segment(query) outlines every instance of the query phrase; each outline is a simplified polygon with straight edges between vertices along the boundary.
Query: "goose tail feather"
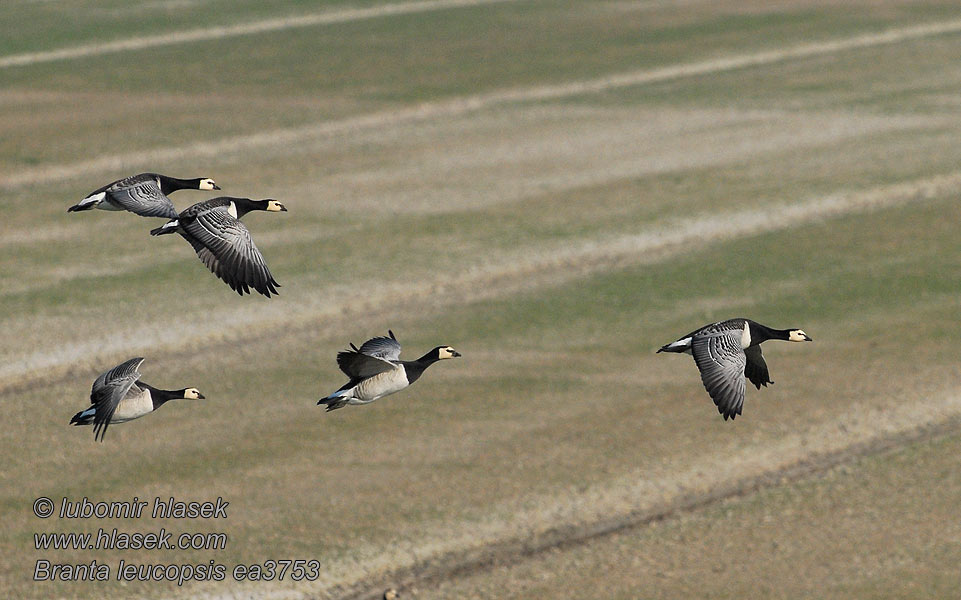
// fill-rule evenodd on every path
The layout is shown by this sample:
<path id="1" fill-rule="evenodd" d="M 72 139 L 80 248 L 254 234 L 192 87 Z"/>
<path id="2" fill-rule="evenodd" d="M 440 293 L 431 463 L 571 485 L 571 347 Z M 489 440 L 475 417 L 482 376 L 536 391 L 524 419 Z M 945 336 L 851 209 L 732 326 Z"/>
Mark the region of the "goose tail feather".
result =
<path id="1" fill-rule="evenodd" d="M 150 231 L 150 235 L 155 236 L 175 233 L 179 224 L 178 220 L 175 219 L 168 222 L 162 226 L 154 229 Z"/>
<path id="2" fill-rule="evenodd" d="M 86 410 L 78 412 L 71 418 L 70 423 L 76 426 L 93 424 L 95 409 L 91 408 Z"/>

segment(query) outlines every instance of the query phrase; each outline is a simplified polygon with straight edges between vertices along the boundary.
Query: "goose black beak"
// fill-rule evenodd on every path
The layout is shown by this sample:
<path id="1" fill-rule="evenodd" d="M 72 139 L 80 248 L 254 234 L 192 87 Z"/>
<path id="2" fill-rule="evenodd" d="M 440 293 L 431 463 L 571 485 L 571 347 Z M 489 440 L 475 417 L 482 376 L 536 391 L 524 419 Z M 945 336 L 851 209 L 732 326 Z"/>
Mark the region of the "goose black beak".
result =
<path id="1" fill-rule="evenodd" d="M 813 341 L 813 338 L 812 338 L 806 334 L 805 335 L 804 337 L 805 341 Z"/>
<path id="2" fill-rule="evenodd" d="M 219 185 L 215 184 L 213 186 L 213 190 L 220 190 L 222 189 Z"/>
<path id="3" fill-rule="evenodd" d="M 461 357 L 462 355 L 462 354 L 455 350 L 453 351 L 451 351 L 452 358 L 453 357 Z"/>
<path id="4" fill-rule="evenodd" d="M 196 399 L 206 399 L 206 398 L 203 394 L 199 393 L 198 394 L 198 398 Z"/>

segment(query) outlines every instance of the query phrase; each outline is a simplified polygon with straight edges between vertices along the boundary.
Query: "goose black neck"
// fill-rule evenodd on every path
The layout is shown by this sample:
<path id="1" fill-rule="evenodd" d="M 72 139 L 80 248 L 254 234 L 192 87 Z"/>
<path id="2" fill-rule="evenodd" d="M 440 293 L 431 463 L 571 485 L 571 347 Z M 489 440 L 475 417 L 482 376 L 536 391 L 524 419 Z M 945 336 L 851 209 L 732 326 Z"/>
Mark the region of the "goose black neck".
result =
<path id="1" fill-rule="evenodd" d="M 753 321 L 749 321 L 752 345 L 771 339 L 786 340 L 790 339 L 790 329 L 786 329 L 780 330 L 771 328 Z"/>
<path id="2" fill-rule="evenodd" d="M 167 402 L 176 399 L 183 399 L 186 389 L 176 390 L 165 390 L 156 388 L 141 381 L 138 385 L 149 390 L 152 398 L 154 409 L 155 409 Z"/>
<path id="3" fill-rule="evenodd" d="M 404 366 L 409 385 L 418 379 L 427 368 L 439 360 L 438 354 L 436 349 L 430 351 L 415 361 L 405 362 Z"/>
<path id="4" fill-rule="evenodd" d="M 176 178 L 160 175 L 161 190 L 164 194 L 168 194 L 178 190 L 187 189 L 199 189 L 201 180 L 203 178 L 187 179 Z"/>
<path id="5" fill-rule="evenodd" d="M 236 208 L 238 219 L 250 212 L 259 210 L 266 211 L 270 200 L 269 199 L 261 200 L 253 200 L 245 198 L 233 198 L 232 200 Z"/>
<path id="6" fill-rule="evenodd" d="M 421 357 L 417 359 L 416 363 L 417 362 L 428 366 L 440 360 L 439 353 L 437 349 L 433 349 Z"/>

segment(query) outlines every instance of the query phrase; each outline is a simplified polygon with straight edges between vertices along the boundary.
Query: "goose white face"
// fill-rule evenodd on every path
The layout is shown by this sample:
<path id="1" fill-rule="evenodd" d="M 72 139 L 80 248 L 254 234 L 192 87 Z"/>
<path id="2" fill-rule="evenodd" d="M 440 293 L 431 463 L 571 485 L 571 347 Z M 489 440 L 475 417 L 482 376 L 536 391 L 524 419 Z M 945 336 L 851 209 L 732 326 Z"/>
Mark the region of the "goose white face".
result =
<path id="1" fill-rule="evenodd" d="M 804 331 L 799 329 L 795 329 L 790 331 L 789 336 L 789 341 L 796 342 L 813 341 Z"/>
<path id="2" fill-rule="evenodd" d="M 448 359 L 461 356 L 461 354 L 449 346 L 446 346 L 439 348 L 438 353 L 439 359 Z"/>
<path id="3" fill-rule="evenodd" d="M 199 390 L 195 388 L 187 388 L 184 393 L 184 399 L 205 399 L 205 397 L 201 394 Z"/>
<path id="4" fill-rule="evenodd" d="M 394 589 L 392 588 L 385 591 L 383 595 L 384 600 L 398 600 L 400 597 L 399 593 Z"/>
<path id="5" fill-rule="evenodd" d="M 273 212 L 286 212 L 287 210 L 285 206 L 281 202 L 274 200 L 269 200 L 267 206 L 266 210 Z"/>
<path id="6" fill-rule="evenodd" d="M 213 179 L 208 178 L 204 178 L 200 180 L 199 187 L 200 190 L 219 190 L 220 188 L 214 181 Z"/>

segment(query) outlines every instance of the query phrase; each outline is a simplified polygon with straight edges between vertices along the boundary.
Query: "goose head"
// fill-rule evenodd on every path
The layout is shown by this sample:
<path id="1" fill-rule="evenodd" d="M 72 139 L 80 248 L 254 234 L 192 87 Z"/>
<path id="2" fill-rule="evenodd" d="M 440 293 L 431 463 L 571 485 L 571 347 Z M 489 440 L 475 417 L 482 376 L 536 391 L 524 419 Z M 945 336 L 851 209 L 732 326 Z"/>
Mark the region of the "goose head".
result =
<path id="1" fill-rule="evenodd" d="M 462 356 L 462 355 L 453 348 L 449 346 L 439 346 L 434 349 L 437 360 L 449 359 Z"/>
<path id="2" fill-rule="evenodd" d="M 265 210 L 271 212 L 287 212 L 287 208 L 280 202 L 272 199 L 268 199 Z"/>
<path id="3" fill-rule="evenodd" d="M 182 393 L 182 399 L 205 399 L 205 396 L 196 388 L 185 388 Z"/>
<path id="4" fill-rule="evenodd" d="M 791 329 L 788 333 L 788 341 L 794 342 L 813 341 L 813 339 L 806 334 L 803 330 L 799 329 Z"/>

